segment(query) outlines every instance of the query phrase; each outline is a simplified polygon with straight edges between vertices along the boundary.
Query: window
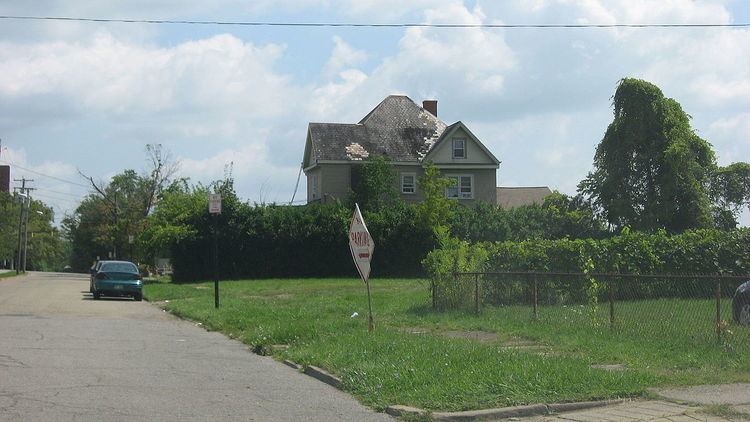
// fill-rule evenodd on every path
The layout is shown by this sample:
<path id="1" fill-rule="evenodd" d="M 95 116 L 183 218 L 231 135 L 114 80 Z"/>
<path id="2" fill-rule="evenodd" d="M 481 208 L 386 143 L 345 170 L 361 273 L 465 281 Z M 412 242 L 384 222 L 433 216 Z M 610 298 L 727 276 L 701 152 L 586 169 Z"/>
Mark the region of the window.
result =
<path id="1" fill-rule="evenodd" d="M 317 174 L 313 174 L 311 180 L 312 178 L 312 198 L 315 199 L 319 196 L 318 183 L 318 176 Z"/>
<path id="2" fill-rule="evenodd" d="M 466 143 L 465 139 L 461 138 L 453 138 L 453 158 L 466 158 Z"/>
<path id="3" fill-rule="evenodd" d="M 401 192 L 404 194 L 414 194 L 416 190 L 415 179 L 415 173 L 401 173 Z"/>
<path id="4" fill-rule="evenodd" d="M 459 176 L 448 176 L 446 177 L 452 181 L 452 185 L 446 188 L 446 197 L 453 199 L 473 199 L 473 175 L 461 175 Z"/>

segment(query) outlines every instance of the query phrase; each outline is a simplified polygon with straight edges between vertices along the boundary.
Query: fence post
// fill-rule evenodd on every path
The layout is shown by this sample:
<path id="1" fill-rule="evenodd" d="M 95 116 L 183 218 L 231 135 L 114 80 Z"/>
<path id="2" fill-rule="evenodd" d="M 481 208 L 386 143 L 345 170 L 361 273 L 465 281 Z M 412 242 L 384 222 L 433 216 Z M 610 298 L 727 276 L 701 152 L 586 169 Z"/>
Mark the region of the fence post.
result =
<path id="1" fill-rule="evenodd" d="M 479 295 L 479 274 L 475 272 L 475 312 L 478 316 L 480 310 Z"/>
<path id="2" fill-rule="evenodd" d="M 432 303 L 432 309 L 435 310 L 436 308 L 436 293 L 435 288 L 436 290 L 436 285 L 434 279 L 431 279 L 431 283 Z"/>
<path id="3" fill-rule="evenodd" d="M 716 280 L 716 293 L 715 291 L 716 299 L 716 325 L 717 341 L 721 343 L 721 281 L 718 277 Z"/>
<path id="4" fill-rule="evenodd" d="M 608 289 L 610 317 L 610 330 L 614 330 L 615 323 L 614 306 L 614 291 L 613 287 L 614 283 L 614 277 L 608 277 Z"/>
<path id="5" fill-rule="evenodd" d="M 538 294 L 537 275 L 535 272 L 532 276 L 533 282 L 533 314 L 534 320 L 537 320 L 538 316 Z"/>

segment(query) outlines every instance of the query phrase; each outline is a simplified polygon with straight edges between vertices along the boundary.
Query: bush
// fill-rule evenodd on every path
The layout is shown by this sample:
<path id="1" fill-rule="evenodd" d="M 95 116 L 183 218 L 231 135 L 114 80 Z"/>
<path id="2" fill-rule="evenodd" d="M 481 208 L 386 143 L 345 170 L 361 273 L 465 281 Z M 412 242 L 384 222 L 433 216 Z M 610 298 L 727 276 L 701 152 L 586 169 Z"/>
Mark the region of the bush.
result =
<path id="1" fill-rule="evenodd" d="M 750 274 L 750 228 L 733 231 L 703 230 L 690 231 L 677 235 L 668 235 L 664 230 L 653 234 L 624 231 L 621 235 L 601 240 L 587 239 L 533 240 L 472 245 L 455 239 L 441 243 L 441 249 L 431 252 L 425 266 L 435 284 L 441 288 L 435 292 L 447 297 L 435 299 L 446 307 L 453 307 L 465 300 L 462 282 L 453 282 L 452 271 L 473 272 L 477 266 L 467 254 L 476 253 L 476 260 L 485 261 L 487 270 L 497 272 L 520 271 L 579 273 L 668 274 Z M 627 289 L 622 289 L 621 294 L 632 299 L 638 298 L 712 296 L 715 284 L 696 279 L 687 279 L 677 283 L 666 279 L 627 279 Z M 597 279 L 586 277 L 573 277 L 545 278 L 545 290 L 540 293 L 539 301 L 549 303 L 596 302 L 605 292 Z M 493 303 L 524 300 L 528 295 L 527 288 L 528 280 L 521 276 L 514 280 L 506 279 L 492 283 L 485 283 L 485 300 Z M 731 295 L 736 286 L 728 285 L 723 287 L 725 295 Z"/>
<path id="2" fill-rule="evenodd" d="M 434 299 L 433 306 L 439 309 L 453 309 L 471 302 L 471 298 L 474 291 L 474 281 L 465 277 L 455 277 L 454 274 L 460 272 L 480 272 L 485 270 L 487 265 L 488 252 L 483 243 L 473 244 L 448 235 L 444 230 L 438 234 L 440 241 L 440 248 L 429 253 L 423 262 L 431 280 L 432 295 Z"/>

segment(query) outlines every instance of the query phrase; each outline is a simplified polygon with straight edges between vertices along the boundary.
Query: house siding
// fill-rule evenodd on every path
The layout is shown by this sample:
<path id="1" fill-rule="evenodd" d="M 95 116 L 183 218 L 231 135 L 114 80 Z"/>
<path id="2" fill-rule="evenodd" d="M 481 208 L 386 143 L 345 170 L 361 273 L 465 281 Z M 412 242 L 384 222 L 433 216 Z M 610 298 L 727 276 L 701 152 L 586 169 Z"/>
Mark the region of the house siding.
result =
<path id="1" fill-rule="evenodd" d="M 411 165 L 394 165 L 394 171 L 396 176 L 395 187 L 401 199 L 402 199 L 407 203 L 415 203 L 424 200 L 424 196 L 420 190 L 418 184 L 419 179 L 424 175 L 424 170 L 421 166 Z M 404 173 L 415 175 L 415 194 L 407 194 L 401 193 L 401 175 Z"/>
<path id="2" fill-rule="evenodd" d="M 349 197 L 350 193 L 351 173 L 351 165 L 347 164 L 319 164 L 322 182 L 324 187 L 322 191 L 325 195 L 324 202 L 328 202 L 334 199 L 345 200 Z"/>
<path id="3" fill-rule="evenodd" d="M 473 184 L 474 195 L 474 199 L 458 199 L 459 203 L 467 205 L 471 205 L 479 201 L 497 203 L 496 176 L 496 169 L 483 169 L 461 170 L 457 169 L 445 170 L 445 169 L 440 171 L 443 176 L 474 175 L 474 186 Z"/>
<path id="4" fill-rule="evenodd" d="M 431 153 L 429 158 L 437 164 L 454 164 L 458 165 L 465 164 L 495 164 L 492 158 L 485 153 L 471 138 L 469 134 L 461 128 L 457 128 L 451 136 L 445 139 L 437 146 L 435 151 Z M 466 158 L 453 158 L 452 154 L 453 138 L 463 138 L 466 142 Z"/>
<path id="5" fill-rule="evenodd" d="M 305 172 L 306 176 L 307 184 L 307 203 L 313 202 L 320 201 L 322 197 L 322 192 L 323 192 L 321 184 L 321 167 L 316 167 Z M 313 198 L 313 180 L 316 176 L 318 179 L 318 196 Z"/>
<path id="6" fill-rule="evenodd" d="M 321 164 L 306 172 L 308 182 L 307 191 L 308 202 L 329 202 L 334 199 L 345 200 L 350 196 L 351 188 L 352 166 L 362 164 L 345 164 Z M 479 201 L 497 203 L 496 174 L 496 169 L 442 169 L 441 174 L 445 176 L 456 175 L 473 175 L 474 181 L 474 199 L 458 199 L 461 204 L 471 205 Z M 418 185 L 418 181 L 424 174 L 424 167 L 412 165 L 394 165 L 394 172 L 395 176 L 393 185 L 400 197 L 407 203 L 417 203 L 425 199 Z M 412 194 L 401 193 L 401 177 L 402 173 L 414 174 L 416 178 L 416 192 Z M 312 179 L 316 174 L 319 178 L 319 196 L 314 199 L 312 195 Z"/>

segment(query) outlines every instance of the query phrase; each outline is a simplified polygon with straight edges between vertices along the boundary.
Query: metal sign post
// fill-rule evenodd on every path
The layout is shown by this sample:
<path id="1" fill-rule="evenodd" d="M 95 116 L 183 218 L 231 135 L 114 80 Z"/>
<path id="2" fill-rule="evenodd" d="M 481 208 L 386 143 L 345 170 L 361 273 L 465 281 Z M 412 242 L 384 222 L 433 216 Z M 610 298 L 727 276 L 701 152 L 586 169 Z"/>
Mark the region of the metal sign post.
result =
<path id="1" fill-rule="evenodd" d="M 218 216 L 221 212 L 221 194 L 209 194 L 209 212 L 212 216 L 213 236 L 213 251 L 214 281 L 215 308 L 219 308 L 219 278 L 218 255 L 218 228 L 217 224 Z"/>
<path id="2" fill-rule="evenodd" d="M 374 327 L 372 312 L 370 288 L 369 283 L 370 268 L 370 263 L 374 249 L 374 243 L 362 217 L 358 204 L 356 204 L 349 231 L 349 241 L 350 251 L 356 267 L 363 281 L 366 285 L 368 298 L 368 309 L 369 313 L 368 320 L 368 331 L 372 331 Z"/>

